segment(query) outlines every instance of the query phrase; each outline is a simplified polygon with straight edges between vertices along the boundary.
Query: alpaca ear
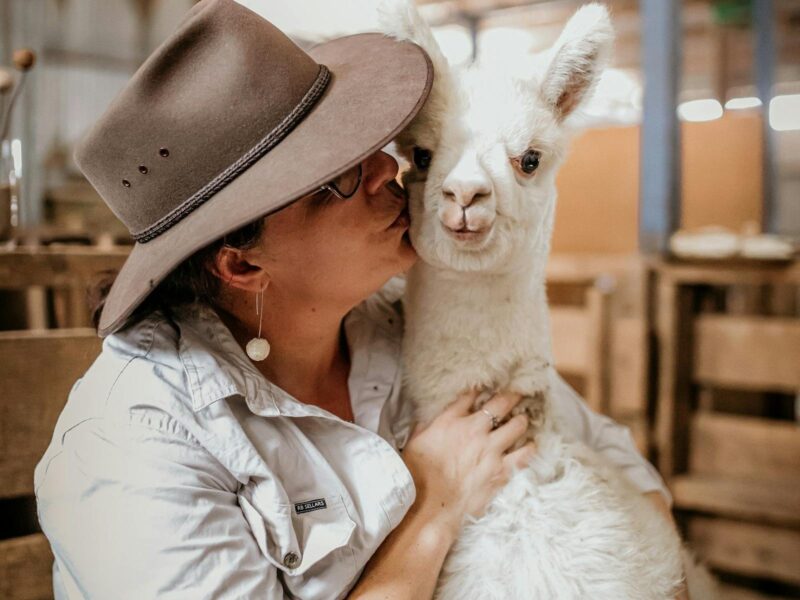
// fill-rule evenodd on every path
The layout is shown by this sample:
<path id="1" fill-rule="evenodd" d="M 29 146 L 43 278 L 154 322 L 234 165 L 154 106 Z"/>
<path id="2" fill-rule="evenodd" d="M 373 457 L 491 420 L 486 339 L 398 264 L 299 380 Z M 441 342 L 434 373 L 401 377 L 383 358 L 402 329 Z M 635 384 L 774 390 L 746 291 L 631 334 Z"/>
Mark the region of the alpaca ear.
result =
<path id="1" fill-rule="evenodd" d="M 399 153 L 411 163 L 413 159 L 413 148 L 420 143 L 419 132 L 424 130 L 428 145 L 428 150 L 433 150 L 434 141 L 439 130 L 441 117 L 446 114 L 451 103 L 457 95 L 450 66 L 434 37 L 432 30 L 422 17 L 412 0 L 381 0 L 378 9 L 380 28 L 387 35 L 399 40 L 411 41 L 422 47 L 431 59 L 434 71 L 433 84 L 429 95 L 424 105 L 411 122 L 395 139 L 395 145 Z"/>
<path id="2" fill-rule="evenodd" d="M 544 78 L 541 91 L 544 100 L 553 110 L 560 122 L 568 116 L 590 95 L 610 57 L 614 34 L 607 8 L 599 4 L 589 4 L 578 10 L 568 23 L 551 51 L 552 57 Z"/>
<path id="3" fill-rule="evenodd" d="M 381 0 L 378 7 L 379 25 L 382 32 L 395 39 L 412 41 L 422 47 L 430 57 L 434 67 L 435 79 L 445 75 L 449 70 L 448 62 L 435 39 L 432 30 L 428 24 L 422 17 L 412 0 Z"/>

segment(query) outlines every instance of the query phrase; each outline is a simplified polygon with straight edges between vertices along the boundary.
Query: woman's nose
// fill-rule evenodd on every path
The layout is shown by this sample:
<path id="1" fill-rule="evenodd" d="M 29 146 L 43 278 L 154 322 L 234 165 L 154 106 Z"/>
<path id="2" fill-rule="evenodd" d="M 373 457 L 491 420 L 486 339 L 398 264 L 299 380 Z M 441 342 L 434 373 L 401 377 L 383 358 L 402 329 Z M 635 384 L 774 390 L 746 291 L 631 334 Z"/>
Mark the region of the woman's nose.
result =
<path id="1" fill-rule="evenodd" d="M 389 154 L 383 151 L 378 151 L 367 158 L 362 164 L 363 175 L 365 191 L 370 195 L 376 194 L 390 181 L 394 179 L 397 175 L 399 168 L 397 161 Z"/>

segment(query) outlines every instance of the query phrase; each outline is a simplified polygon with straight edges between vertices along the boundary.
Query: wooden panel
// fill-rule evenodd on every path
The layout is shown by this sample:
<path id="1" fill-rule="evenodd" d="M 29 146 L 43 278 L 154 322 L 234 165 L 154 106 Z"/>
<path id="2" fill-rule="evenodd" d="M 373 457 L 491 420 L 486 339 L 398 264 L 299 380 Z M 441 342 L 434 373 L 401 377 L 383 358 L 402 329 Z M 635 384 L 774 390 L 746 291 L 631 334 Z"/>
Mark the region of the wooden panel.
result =
<path id="1" fill-rule="evenodd" d="M 586 308 L 588 320 L 588 328 L 586 333 L 588 349 L 586 369 L 586 378 L 585 399 L 590 408 L 599 413 L 608 414 L 609 409 L 608 402 L 610 383 L 609 361 L 610 357 L 610 287 L 603 287 L 596 285 L 589 288 L 586 293 Z"/>
<path id="2" fill-rule="evenodd" d="M 557 370 L 564 373 L 584 375 L 587 371 L 590 357 L 589 334 L 591 325 L 588 312 L 584 308 L 552 306 L 550 310 L 550 314 L 553 339 L 553 352 Z"/>
<path id="3" fill-rule="evenodd" d="M 53 556 L 46 538 L 41 533 L 27 536 L 4 540 L 0 540 L 0 597 L 6 600 L 44 600 L 53 598 L 52 581 L 52 570 Z"/>
<path id="4" fill-rule="evenodd" d="M 656 258 L 647 258 L 646 261 L 650 267 L 677 284 L 720 285 L 795 285 L 800 283 L 800 261 L 762 261 L 741 259 L 719 260 L 664 260 Z"/>
<path id="5" fill-rule="evenodd" d="M 777 391 L 795 392 L 800 389 L 800 319 L 770 317 L 710 315 L 697 317 L 694 333 L 696 339 L 694 376 L 697 381 L 710 385 Z"/>
<path id="6" fill-rule="evenodd" d="M 690 471 L 695 474 L 705 473 L 724 476 L 759 478 L 800 482 L 800 426 L 794 423 L 731 415 L 704 413 L 694 417 L 691 427 L 690 448 Z"/>
<path id="7" fill-rule="evenodd" d="M 127 257 L 130 248 L 120 247 L 108 248 L 49 246 L 32 248 L 0 249 L 0 288 L 25 290 L 27 301 L 27 313 L 24 327 L 31 329 L 54 327 L 85 327 L 90 325 L 91 318 L 87 290 L 105 272 L 119 270 Z M 50 323 L 45 295 L 48 288 L 53 290 L 54 323 Z"/>
<path id="8" fill-rule="evenodd" d="M 638 126 L 588 129 L 573 141 L 567 158 L 557 177 L 558 199 L 552 248 L 555 253 L 632 253 L 638 250 L 640 130 Z M 682 124 L 682 226 L 691 228 L 711 224 L 726 226 L 738 231 L 748 221 L 761 222 L 761 120 L 757 113 L 740 113 L 709 122 Z"/>
<path id="9" fill-rule="evenodd" d="M 26 313 L 25 327 L 28 329 L 43 329 L 48 326 L 47 291 L 43 286 L 31 286 L 24 291 L 25 297 Z"/>
<path id="10" fill-rule="evenodd" d="M 0 498 L 33 494 L 33 470 L 50 441 L 56 421 L 74 383 L 88 368 L 100 351 L 101 341 L 92 329 L 65 330 L 0 332 L 0 376 L 4 389 L 0 399 Z"/>
<path id="11" fill-rule="evenodd" d="M 558 199 L 552 245 L 553 253 L 632 253 L 638 250 L 639 144 L 639 126 L 587 130 L 573 141 L 569 154 L 557 177 Z"/>
<path id="12" fill-rule="evenodd" d="M 631 415 L 643 415 L 646 411 L 646 385 L 648 352 L 646 323 L 643 318 L 633 317 L 617 318 L 612 322 L 611 329 L 610 388 L 610 415 L 616 418 L 620 418 Z"/>
<path id="13" fill-rule="evenodd" d="M 800 526 L 800 486 L 797 481 L 786 481 L 750 480 L 699 475 L 674 477 L 670 482 L 670 487 L 676 508 L 712 512 L 728 516 L 794 526 Z"/>
<path id="14" fill-rule="evenodd" d="M 689 522 L 689 539 L 693 548 L 703 560 L 713 567 L 726 571 L 757 577 L 768 577 L 795 584 L 800 584 L 800 531 L 721 519 L 694 517 Z"/>
<path id="15" fill-rule="evenodd" d="M 682 128 L 682 228 L 693 228 L 709 225 L 719 225 L 738 231 L 748 221 L 761 223 L 762 171 L 761 154 L 762 124 L 758 113 L 727 111 L 721 119 L 705 122 L 684 122 Z"/>
<path id="16" fill-rule="evenodd" d="M 642 257 L 638 254 L 617 254 L 613 253 L 591 254 L 550 253 L 546 267 L 546 278 L 548 283 L 574 283 L 590 285 L 600 276 L 624 277 L 641 269 L 643 264 Z"/>
<path id="17" fill-rule="evenodd" d="M 644 313 L 643 301 L 645 294 L 643 278 L 649 263 L 641 254 L 613 254 L 609 253 L 597 254 L 562 254 L 550 254 L 546 267 L 546 279 L 549 293 L 553 286 L 559 286 L 563 284 L 576 284 L 585 288 L 596 284 L 613 293 L 614 314 L 637 315 Z"/>
<path id="18" fill-rule="evenodd" d="M 35 285 L 45 285 L 51 287 L 62 287 L 71 285 L 78 281 L 89 281 L 99 272 L 109 270 L 118 270 L 126 259 L 130 249 L 124 248 L 98 250 L 90 248 L 63 248 L 52 248 L 22 249 L 0 251 L 0 287 L 20 289 Z"/>
<path id="19" fill-rule="evenodd" d="M 57 288 L 53 290 L 53 307 L 55 315 L 55 323 L 62 327 L 91 327 L 91 309 L 89 303 L 89 284 L 85 282 L 76 282 L 65 288 Z"/>
<path id="20" fill-rule="evenodd" d="M 661 475 L 669 479 L 673 474 L 685 471 L 688 461 L 688 441 L 690 408 L 692 393 L 691 374 L 692 358 L 690 345 L 691 329 L 692 294 L 685 286 L 679 286 L 666 277 L 659 277 L 655 293 L 656 306 L 655 325 L 657 338 L 658 372 L 655 436 L 658 467 Z"/>

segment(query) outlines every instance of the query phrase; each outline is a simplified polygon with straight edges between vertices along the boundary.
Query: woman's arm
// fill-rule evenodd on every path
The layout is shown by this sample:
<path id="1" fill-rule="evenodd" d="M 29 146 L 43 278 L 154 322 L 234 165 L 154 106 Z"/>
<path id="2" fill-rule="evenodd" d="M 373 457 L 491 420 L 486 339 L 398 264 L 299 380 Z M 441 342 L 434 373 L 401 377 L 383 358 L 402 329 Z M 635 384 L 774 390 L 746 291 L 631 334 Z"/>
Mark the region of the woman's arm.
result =
<path id="1" fill-rule="evenodd" d="M 650 492 L 658 492 L 663 498 L 668 508 L 672 503 L 672 497 L 659 473 L 639 452 L 628 427 L 622 425 L 610 418 L 592 411 L 581 397 L 561 378 L 557 376 L 553 391 L 553 409 L 564 428 L 564 433 L 582 442 L 592 448 L 621 470 L 632 484 L 644 494 Z"/>
<path id="2" fill-rule="evenodd" d="M 415 600 L 432 597 L 441 567 L 465 516 L 481 514 L 495 493 L 508 479 L 513 469 L 528 463 L 535 452 L 530 444 L 510 453 L 506 453 L 526 431 L 527 419 L 523 414 L 492 431 L 490 417 L 483 412 L 469 413 L 477 394 L 469 393 L 462 396 L 424 430 L 415 432 L 404 449 L 403 456 L 415 482 L 417 494 L 414 504 L 402 522 L 386 539 L 368 565 L 360 582 L 350 595 L 350 599 Z M 498 418 L 505 417 L 519 400 L 518 395 L 495 395 L 483 407 Z"/>
<path id="3" fill-rule="evenodd" d="M 390 534 L 370 561 L 358 585 L 348 598 L 355 599 L 408 599 L 431 598 L 444 560 L 454 540 L 455 534 L 452 527 L 444 520 L 442 510 L 429 504 L 415 503 L 397 528 Z"/>

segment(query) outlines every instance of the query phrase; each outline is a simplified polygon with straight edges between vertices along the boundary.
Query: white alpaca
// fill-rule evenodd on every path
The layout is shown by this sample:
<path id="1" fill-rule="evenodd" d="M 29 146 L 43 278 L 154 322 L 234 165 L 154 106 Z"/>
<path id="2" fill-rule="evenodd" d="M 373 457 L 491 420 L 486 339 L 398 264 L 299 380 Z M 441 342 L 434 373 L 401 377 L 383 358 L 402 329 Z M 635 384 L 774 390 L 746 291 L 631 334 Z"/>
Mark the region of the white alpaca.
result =
<path id="1" fill-rule="evenodd" d="M 457 394 L 469 387 L 520 392 L 525 398 L 519 407 L 530 416 L 529 437 L 536 441 L 537 455 L 529 467 L 517 472 L 480 519 L 466 523 L 443 568 L 436 596 L 442 599 L 552 599 L 633 600 L 674 598 L 682 579 L 680 540 L 673 529 L 620 473 L 589 448 L 560 434 L 563 430 L 549 405 L 552 364 L 544 275 L 554 217 L 556 171 L 564 155 L 568 139 L 566 120 L 590 93 L 608 59 L 613 35 L 606 9 L 599 5 L 587 5 L 571 19 L 553 50 L 539 57 L 524 57 L 500 71 L 482 65 L 456 70 L 447 64 L 430 31 L 413 6 L 403 0 L 383 5 L 383 28 L 394 37 L 416 41 L 429 52 L 435 67 L 435 84 L 427 105 L 397 140 L 398 148 L 413 165 L 403 180 L 410 194 L 411 240 L 423 260 L 409 272 L 405 298 L 406 328 L 403 350 L 405 395 L 413 402 L 422 423 L 433 419 Z M 709 597 L 698 590 L 692 600 Z"/>

